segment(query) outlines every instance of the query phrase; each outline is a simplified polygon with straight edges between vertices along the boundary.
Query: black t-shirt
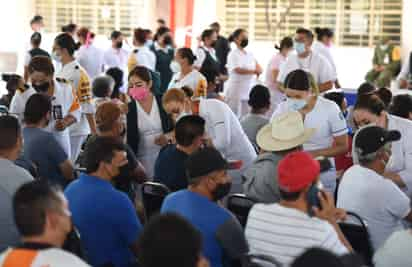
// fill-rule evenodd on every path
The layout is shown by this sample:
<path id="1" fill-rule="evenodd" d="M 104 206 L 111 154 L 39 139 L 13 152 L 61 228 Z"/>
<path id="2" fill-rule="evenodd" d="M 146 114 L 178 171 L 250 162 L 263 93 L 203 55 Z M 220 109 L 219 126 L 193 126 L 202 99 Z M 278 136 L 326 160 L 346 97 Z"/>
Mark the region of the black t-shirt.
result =
<path id="1" fill-rule="evenodd" d="M 176 191 L 187 188 L 188 184 L 185 167 L 185 162 L 189 156 L 182 151 L 178 150 L 174 144 L 170 144 L 162 148 L 155 163 L 154 172 L 154 181 L 161 183 L 165 185 L 172 191 Z"/>
<path id="2" fill-rule="evenodd" d="M 129 145 L 125 144 L 126 148 L 127 158 L 128 162 L 126 166 L 120 168 L 120 174 L 113 179 L 114 185 L 117 189 L 126 193 L 130 193 L 130 192 L 133 188 L 133 184 L 137 183 L 136 182 L 133 177 L 132 177 L 128 174 L 138 167 L 138 161 L 134 153 L 131 149 Z"/>

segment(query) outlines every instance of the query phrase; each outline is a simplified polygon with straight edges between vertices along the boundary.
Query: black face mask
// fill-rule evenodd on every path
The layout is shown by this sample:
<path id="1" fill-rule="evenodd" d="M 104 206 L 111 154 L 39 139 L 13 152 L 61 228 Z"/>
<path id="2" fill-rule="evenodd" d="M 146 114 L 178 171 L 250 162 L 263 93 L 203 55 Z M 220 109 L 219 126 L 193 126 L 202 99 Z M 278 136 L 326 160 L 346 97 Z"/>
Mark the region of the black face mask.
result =
<path id="1" fill-rule="evenodd" d="M 36 91 L 36 92 L 40 93 L 44 93 L 47 92 L 50 86 L 50 83 L 49 82 L 45 82 L 43 83 L 38 85 L 34 84 L 32 84 L 32 86 Z"/>
<path id="2" fill-rule="evenodd" d="M 248 46 L 248 39 L 242 39 L 240 45 L 243 49 L 244 48 Z"/>
<path id="3" fill-rule="evenodd" d="M 214 41 L 210 44 L 211 46 L 212 47 L 214 48 L 216 45 L 216 41 Z"/>
<path id="4" fill-rule="evenodd" d="M 212 193 L 213 199 L 214 201 L 218 201 L 222 199 L 229 194 L 231 189 L 232 183 L 230 182 L 226 183 L 218 184 L 217 185 L 215 189 Z"/>
<path id="5" fill-rule="evenodd" d="M 171 45 L 173 41 L 172 40 L 171 36 L 165 36 L 163 40 L 163 43 L 166 45 Z"/>
<path id="6" fill-rule="evenodd" d="M 116 46 L 118 49 L 122 48 L 123 42 L 121 41 L 122 42 L 118 42 L 117 41 Z"/>

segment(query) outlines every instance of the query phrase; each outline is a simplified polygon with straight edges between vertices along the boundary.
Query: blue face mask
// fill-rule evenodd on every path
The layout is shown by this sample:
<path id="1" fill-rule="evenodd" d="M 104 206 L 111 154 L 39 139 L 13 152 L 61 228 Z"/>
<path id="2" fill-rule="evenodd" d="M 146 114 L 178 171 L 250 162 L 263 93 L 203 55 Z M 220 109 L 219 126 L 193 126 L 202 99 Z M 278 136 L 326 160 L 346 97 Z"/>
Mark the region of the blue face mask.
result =
<path id="1" fill-rule="evenodd" d="M 296 42 L 295 40 L 294 44 L 294 48 L 296 51 L 298 55 L 304 53 L 305 51 L 305 44 L 301 42 Z"/>
<path id="2" fill-rule="evenodd" d="M 306 106 L 307 105 L 307 101 L 304 99 L 287 98 L 286 102 L 289 109 L 296 111 L 300 110 Z"/>

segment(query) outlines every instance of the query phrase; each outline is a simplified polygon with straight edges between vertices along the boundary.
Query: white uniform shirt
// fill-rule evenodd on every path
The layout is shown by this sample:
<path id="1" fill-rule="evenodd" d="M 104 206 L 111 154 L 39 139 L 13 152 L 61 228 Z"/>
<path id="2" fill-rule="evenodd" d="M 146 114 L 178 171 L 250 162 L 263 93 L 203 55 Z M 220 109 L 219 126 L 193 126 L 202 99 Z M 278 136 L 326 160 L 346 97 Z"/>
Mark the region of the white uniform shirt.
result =
<path id="1" fill-rule="evenodd" d="M 198 91 L 206 90 L 207 84 L 206 78 L 198 71 L 194 68 L 192 71 L 183 77 L 181 77 L 181 72 L 175 73 L 172 78 L 169 84 L 168 89 L 175 88 L 180 88 L 184 86 L 190 87 L 194 92 L 195 96 Z"/>
<path id="2" fill-rule="evenodd" d="M 334 77 L 337 77 L 337 71 L 335 62 L 331 52 L 331 48 L 326 46 L 326 45 L 321 42 L 317 41 L 315 41 L 312 47 L 312 50 L 316 53 L 323 56 L 329 63 L 332 68 Z"/>
<path id="3" fill-rule="evenodd" d="M 76 256 L 61 249 L 55 248 L 46 249 L 38 250 L 31 264 L 29 265 L 24 265 L 25 260 L 21 258 L 21 262 L 12 262 L 16 265 L 13 266 L 19 266 L 42 267 L 74 267 L 72 266 L 81 267 L 88 267 L 90 266 Z M 3 266 L 4 263 L 6 263 L 7 257 L 12 250 L 8 249 L 0 255 L 0 266 Z"/>
<path id="4" fill-rule="evenodd" d="M 349 252 L 339 239 L 335 229 L 328 222 L 315 217 L 311 217 L 300 210 L 284 207 L 278 204 L 256 204 L 250 211 L 245 231 L 246 238 L 249 244 L 251 253 L 267 255 L 273 257 L 285 266 L 289 266 L 295 258 L 302 254 L 306 250 L 313 247 L 320 247 L 330 251 L 338 255 L 343 255 Z"/>
<path id="5" fill-rule="evenodd" d="M 143 47 L 136 47 L 129 56 L 128 63 L 127 62 L 128 66 L 129 73 L 136 65 L 140 65 L 145 67 L 153 71 L 155 71 L 156 63 L 156 56 L 153 51 L 149 50 L 151 49 L 145 46 L 141 46 Z"/>
<path id="6" fill-rule="evenodd" d="M 72 83 L 77 97 L 81 107 L 81 111 L 82 115 L 79 122 L 73 124 L 70 128 L 70 136 L 87 136 L 90 132 L 90 127 L 85 114 L 94 114 L 95 110 L 92 101 L 92 94 L 91 89 L 90 80 L 86 72 L 76 61 L 73 61 L 63 66 L 61 70 L 56 75 L 56 77 L 65 79 Z"/>
<path id="7" fill-rule="evenodd" d="M 397 78 L 397 82 L 398 81 L 402 79 L 403 80 L 408 80 L 408 77 L 410 73 L 410 54 L 404 62 L 403 62 L 401 70 Z"/>
<path id="8" fill-rule="evenodd" d="M 52 100 L 52 112 L 55 106 L 60 106 L 62 111 L 63 118 L 69 114 L 73 116 L 78 122 L 80 119 L 81 111 L 80 106 L 74 94 L 74 91 L 70 83 L 66 83 L 54 81 L 54 92 Z M 25 106 L 28 100 L 36 92 L 32 87 L 22 93 L 18 92 L 14 96 L 10 105 L 10 113 L 17 115 L 20 121 L 22 121 L 24 112 Z M 70 159 L 71 154 L 70 145 L 69 130 L 59 131 L 55 130 L 55 119 L 52 113 L 52 115 L 49 124 L 46 128 L 46 130 L 54 134 L 57 140 L 62 146 L 64 150 L 67 154 Z"/>
<path id="9" fill-rule="evenodd" d="M 76 58 L 78 63 L 85 69 L 89 77 L 92 79 L 99 75 L 103 72 L 104 58 L 104 54 L 102 50 L 98 48 L 91 44 L 91 45 L 88 46 L 82 45 L 75 55 Z"/>
<path id="10" fill-rule="evenodd" d="M 202 99 L 200 100 L 199 115 L 206 120 L 206 132 L 212 140 L 215 147 L 229 160 L 243 160 L 242 170 L 250 166 L 257 156 L 255 151 L 247 136 L 243 130 L 239 121 L 228 105 L 221 101 L 214 99 Z"/>
<path id="11" fill-rule="evenodd" d="M 202 68 L 201 67 L 203 63 L 206 58 L 206 53 L 204 50 L 204 49 L 208 51 L 212 58 L 216 61 L 218 60 L 217 58 L 215 49 L 213 48 L 201 47 L 203 48 L 198 48 L 196 52 L 196 58 L 197 58 L 195 62 L 194 61 L 194 66 L 198 68 Z"/>
<path id="12" fill-rule="evenodd" d="M 225 83 L 226 87 L 226 94 L 227 98 L 234 99 L 245 100 L 249 99 L 249 93 L 251 89 L 256 83 L 255 74 L 239 74 L 235 72 L 235 68 L 239 68 L 251 70 L 256 70 L 256 61 L 254 56 L 251 52 L 247 51 L 242 51 L 237 48 L 229 52 L 226 66 L 228 70 L 229 76 L 228 81 Z"/>
<path id="13" fill-rule="evenodd" d="M 333 146 L 334 137 L 342 136 L 347 134 L 348 130 L 345 118 L 336 103 L 318 95 L 314 108 L 305 116 L 304 123 L 305 128 L 315 128 L 316 130 L 314 134 L 303 146 L 304 150 L 309 151 L 329 148 Z M 321 180 L 324 185 L 326 190 L 333 192 L 336 185 L 336 172 L 333 166 L 333 169 L 327 172 L 321 173 Z M 280 103 L 272 116 L 272 119 L 277 116 L 286 112 L 293 111 L 288 108 L 286 100 L 285 102 Z M 334 167 L 334 160 L 331 158 L 330 162 Z"/>
<path id="14" fill-rule="evenodd" d="M 129 53 L 126 49 L 122 48 L 118 49 L 112 47 L 105 51 L 104 56 L 104 65 L 106 70 L 113 67 L 117 67 L 124 71 L 126 70 Z"/>
<path id="15" fill-rule="evenodd" d="M 289 73 L 295 70 L 299 69 L 303 70 L 312 74 L 313 78 L 317 84 L 321 84 L 330 81 L 336 81 L 336 76 L 332 67 L 328 61 L 325 57 L 313 51 L 312 51 L 309 56 L 303 59 L 299 58 L 297 54 L 290 54 L 283 65 L 281 66 L 277 81 L 284 84 L 286 78 Z"/>
<path id="16" fill-rule="evenodd" d="M 337 204 L 338 208 L 342 208 L 356 213 L 364 219 L 368 225 L 368 229 L 371 236 L 372 243 L 374 248 L 378 249 L 391 234 L 397 230 L 404 229 L 401 220 L 409 214 L 410 210 L 410 199 L 390 180 L 383 177 L 374 171 L 358 165 L 354 165 L 346 171 L 339 186 Z"/>

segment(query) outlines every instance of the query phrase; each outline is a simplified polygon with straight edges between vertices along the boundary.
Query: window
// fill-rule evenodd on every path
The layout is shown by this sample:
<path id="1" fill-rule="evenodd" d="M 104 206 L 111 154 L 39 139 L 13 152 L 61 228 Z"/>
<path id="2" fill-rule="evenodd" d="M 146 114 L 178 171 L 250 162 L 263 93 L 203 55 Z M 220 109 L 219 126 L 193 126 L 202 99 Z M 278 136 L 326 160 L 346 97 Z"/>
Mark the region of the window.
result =
<path id="1" fill-rule="evenodd" d="M 335 31 L 335 41 L 337 45 L 346 46 L 372 46 L 383 37 L 388 37 L 396 43 L 400 44 L 402 13 L 402 0 L 223 0 L 220 7 L 224 10 L 222 21 L 228 35 L 236 28 L 244 28 L 249 31 L 250 38 L 262 41 L 278 41 L 288 35 L 292 35 L 298 26 L 313 29 L 317 27 L 329 27 Z"/>
<path id="2" fill-rule="evenodd" d="M 44 18 L 47 32 L 60 32 L 63 25 L 73 22 L 81 26 L 87 27 L 97 34 L 108 36 L 115 29 L 120 30 L 126 35 L 130 35 L 133 29 L 142 22 L 138 12 L 144 9 L 144 0 L 35 0 L 35 12 L 43 16 Z"/>

